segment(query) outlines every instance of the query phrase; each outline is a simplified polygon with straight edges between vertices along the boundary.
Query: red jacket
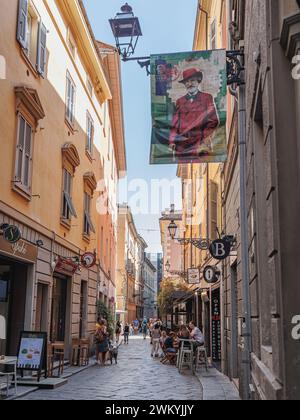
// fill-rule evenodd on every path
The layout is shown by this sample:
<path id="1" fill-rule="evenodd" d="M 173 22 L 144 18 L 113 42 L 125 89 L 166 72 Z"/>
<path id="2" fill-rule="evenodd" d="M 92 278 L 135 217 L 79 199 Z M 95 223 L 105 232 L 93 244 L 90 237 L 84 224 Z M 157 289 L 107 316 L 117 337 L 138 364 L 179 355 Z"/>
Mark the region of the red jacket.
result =
<path id="1" fill-rule="evenodd" d="M 175 145 L 178 153 L 182 153 L 185 151 L 196 152 L 200 145 L 203 144 L 205 139 L 212 135 L 212 134 L 219 125 L 219 120 L 215 104 L 212 95 L 205 93 L 199 92 L 193 98 L 193 100 L 187 95 L 179 99 L 176 104 L 176 111 L 173 118 L 169 142 L 171 147 Z"/>

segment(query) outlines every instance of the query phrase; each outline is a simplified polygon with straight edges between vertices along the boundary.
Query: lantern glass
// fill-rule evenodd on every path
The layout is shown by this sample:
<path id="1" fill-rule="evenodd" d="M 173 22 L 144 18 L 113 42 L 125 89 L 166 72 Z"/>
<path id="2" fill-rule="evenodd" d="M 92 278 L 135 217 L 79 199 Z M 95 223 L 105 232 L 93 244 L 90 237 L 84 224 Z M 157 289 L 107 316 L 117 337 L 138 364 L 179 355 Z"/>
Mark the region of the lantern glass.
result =
<path id="1" fill-rule="evenodd" d="M 172 239 L 175 239 L 177 231 L 177 226 L 174 221 L 171 221 L 171 222 L 168 228 L 170 235 Z"/>

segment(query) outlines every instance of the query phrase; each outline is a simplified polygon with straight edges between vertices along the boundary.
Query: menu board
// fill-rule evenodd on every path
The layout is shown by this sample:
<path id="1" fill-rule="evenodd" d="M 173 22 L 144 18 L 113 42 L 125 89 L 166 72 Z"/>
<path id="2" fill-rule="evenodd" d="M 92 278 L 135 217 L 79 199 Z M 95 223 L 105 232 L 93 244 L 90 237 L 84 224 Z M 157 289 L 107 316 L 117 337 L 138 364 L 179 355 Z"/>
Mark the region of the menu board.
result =
<path id="1" fill-rule="evenodd" d="M 40 371 L 45 368 L 46 354 L 45 356 L 47 341 L 47 333 L 29 332 L 22 332 L 21 334 L 18 355 L 18 363 L 17 368 L 23 370 Z"/>

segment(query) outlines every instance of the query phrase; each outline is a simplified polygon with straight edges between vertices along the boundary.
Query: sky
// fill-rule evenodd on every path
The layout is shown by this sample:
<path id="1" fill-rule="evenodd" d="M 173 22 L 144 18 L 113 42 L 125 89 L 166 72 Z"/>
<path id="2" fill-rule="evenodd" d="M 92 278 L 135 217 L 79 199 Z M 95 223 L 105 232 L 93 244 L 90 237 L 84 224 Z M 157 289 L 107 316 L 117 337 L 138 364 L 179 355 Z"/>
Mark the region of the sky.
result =
<path id="1" fill-rule="evenodd" d="M 167 179 L 171 181 L 176 179 L 177 165 L 149 165 L 151 134 L 151 100 L 150 79 L 135 61 L 122 63 L 122 78 L 126 149 L 127 159 L 127 180 L 121 181 L 119 202 L 128 202 L 132 205 L 134 218 L 138 230 L 149 245 L 147 251 L 152 253 L 161 252 L 161 248 L 159 228 L 159 218 L 162 212 L 174 202 L 178 209 L 181 207 L 181 194 L 180 179 L 176 181 L 177 188 L 173 194 L 155 194 L 155 190 L 150 186 L 158 180 Z M 128 0 L 129 5 L 133 8 L 133 12 L 139 19 L 143 34 L 138 43 L 135 56 L 138 57 L 153 54 L 192 51 L 198 0 Z M 114 45 L 115 41 L 108 20 L 115 17 L 126 0 L 83 0 L 95 35 L 100 41 Z M 135 209 L 140 203 L 136 197 L 141 185 L 148 186 L 149 200 L 142 200 L 142 211 L 136 213 Z"/>

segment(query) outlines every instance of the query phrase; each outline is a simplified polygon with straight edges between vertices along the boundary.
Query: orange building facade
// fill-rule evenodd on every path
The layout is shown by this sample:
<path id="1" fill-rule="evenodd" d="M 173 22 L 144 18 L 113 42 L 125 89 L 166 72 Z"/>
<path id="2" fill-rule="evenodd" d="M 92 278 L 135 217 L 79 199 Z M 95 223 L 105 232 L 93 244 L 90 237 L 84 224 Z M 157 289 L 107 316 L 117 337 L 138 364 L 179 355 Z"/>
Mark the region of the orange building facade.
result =
<path id="1" fill-rule="evenodd" d="M 119 65 L 115 53 L 113 64 L 108 67 L 102 52 L 95 40 L 81 1 L 52 1 L 14 0 L 5 4 L 6 13 L 0 17 L 2 31 L 7 35 L 0 40 L 0 53 L 6 60 L 6 78 L 0 81 L 0 139 L 1 149 L 0 182 L 0 283 L 1 287 L 0 314 L 6 318 L 6 339 L 1 345 L 1 354 L 15 355 L 21 330 L 47 332 L 49 342 L 64 342 L 67 350 L 71 348 L 72 338 L 91 338 L 95 328 L 97 299 L 101 299 L 114 311 L 115 303 L 116 192 L 119 175 L 126 169 L 123 129 L 120 125 L 122 109 L 118 84 L 112 84 L 111 74 L 119 76 Z M 4 237 L 7 226 L 18 227 L 22 238 L 13 245 Z M 82 258 L 87 252 L 93 262 L 90 267 Z"/>

